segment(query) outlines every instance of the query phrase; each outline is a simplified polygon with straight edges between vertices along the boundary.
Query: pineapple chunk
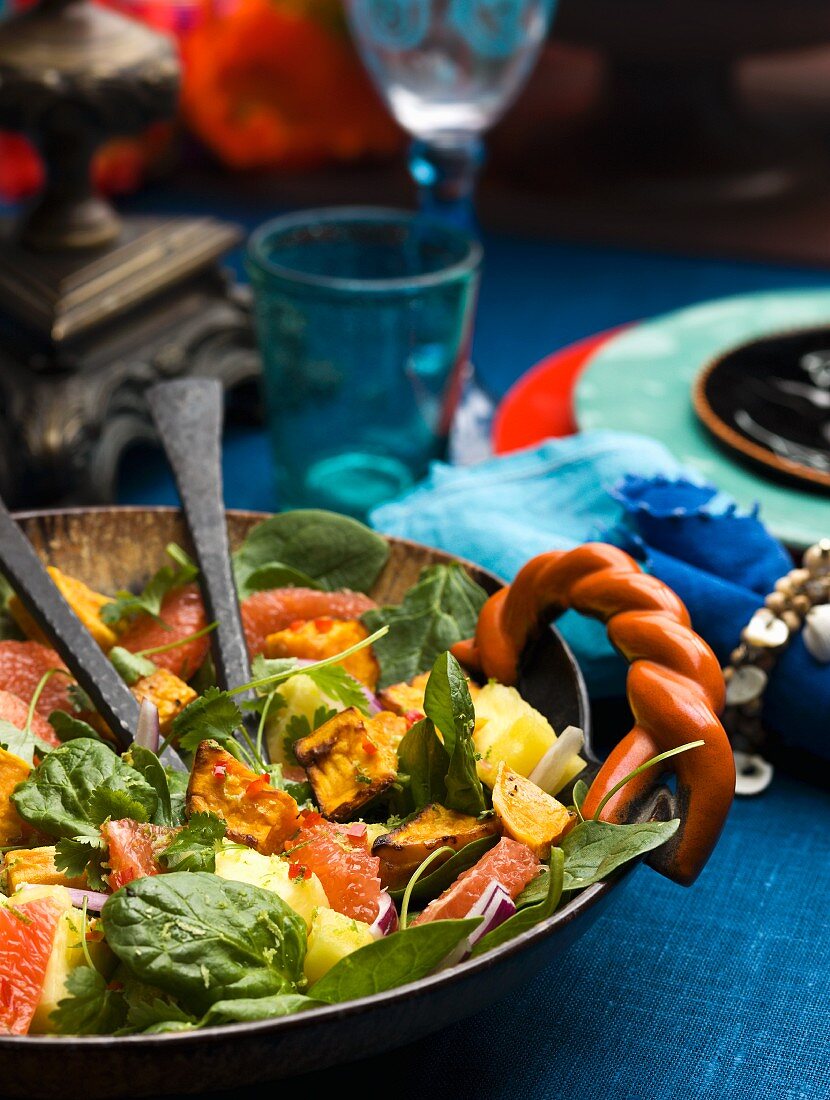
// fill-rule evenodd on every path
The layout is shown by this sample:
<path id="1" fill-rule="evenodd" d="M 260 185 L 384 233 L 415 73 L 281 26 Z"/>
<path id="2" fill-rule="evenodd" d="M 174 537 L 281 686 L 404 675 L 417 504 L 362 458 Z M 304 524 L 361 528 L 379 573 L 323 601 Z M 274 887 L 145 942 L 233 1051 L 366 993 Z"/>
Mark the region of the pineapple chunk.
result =
<path id="1" fill-rule="evenodd" d="M 320 908 L 315 912 L 309 933 L 307 950 L 304 963 L 304 973 L 310 985 L 319 980 L 339 961 L 356 950 L 373 942 L 374 938 L 369 925 L 365 923 L 346 916 L 329 908 Z"/>
<path id="2" fill-rule="evenodd" d="M 162 735 L 166 735 L 172 726 L 173 721 L 182 710 L 198 697 L 196 691 L 172 672 L 164 668 L 158 668 L 150 675 L 139 679 L 130 689 L 139 702 L 146 698 L 156 705 L 159 713 L 159 724 Z"/>
<path id="3" fill-rule="evenodd" d="M 270 786 L 267 775 L 258 775 L 215 742 L 210 740 L 201 742 L 197 751 L 187 791 L 186 804 L 188 816 L 196 812 L 213 812 L 225 820 L 229 839 L 251 846 L 266 855 L 281 851 L 285 840 L 294 834 L 299 828 L 297 803 L 291 796 Z"/>
<path id="4" fill-rule="evenodd" d="M 111 602 L 112 598 L 96 592 L 81 581 L 62 572 L 54 566 L 49 566 L 48 571 L 52 579 L 66 601 L 102 648 L 107 651 L 115 645 L 117 640 L 116 632 L 101 620 L 100 614 L 102 607 Z M 52 645 L 23 606 L 17 596 L 13 596 L 9 602 L 9 611 L 28 638 L 46 645 Z"/>
<path id="5" fill-rule="evenodd" d="M 476 723 L 474 734 L 475 746 L 481 757 L 478 763 L 478 774 L 482 781 L 492 788 L 496 781 L 497 766 L 501 760 L 521 776 L 528 777 L 544 755 L 556 741 L 556 733 L 545 717 L 526 702 L 515 688 L 492 682 L 478 691 L 475 701 Z M 568 770 L 559 788 L 586 766 L 584 760 L 575 753 L 573 768 Z"/>
<path id="6" fill-rule="evenodd" d="M 59 919 L 56 930 L 39 1002 L 29 1029 L 30 1033 L 46 1033 L 53 1030 L 50 1017 L 60 1000 L 66 996 L 66 984 L 69 974 L 78 966 L 87 964 L 82 944 L 82 937 L 85 932 L 82 911 L 73 907 L 68 890 L 61 886 L 42 886 L 22 890 L 12 897 L 0 900 L 0 904 L 11 905 L 18 907 L 45 898 L 52 898 L 63 911 Z M 111 959 L 111 953 L 102 939 L 88 939 L 87 944 L 92 960 L 97 969 L 105 971 Z"/>
<path id="7" fill-rule="evenodd" d="M 10 797 L 16 786 L 28 777 L 30 770 L 29 764 L 15 754 L 0 748 L 0 846 L 13 844 L 24 838 L 30 830 L 18 815 Z"/>
<path id="8" fill-rule="evenodd" d="M 83 889 L 87 887 L 86 874 L 72 879 L 56 868 L 54 858 L 56 849 L 53 845 L 25 850 L 11 851 L 6 853 L 0 874 L 9 894 L 13 894 L 23 886 L 48 886 L 55 885 Z"/>
<path id="9" fill-rule="evenodd" d="M 334 656 L 368 637 L 368 631 L 358 620 L 317 619 L 299 622 L 285 629 L 269 635 L 266 641 L 266 656 L 270 658 L 291 657 L 318 660 Z M 370 648 L 366 647 L 339 662 L 346 671 L 373 691 L 379 676 L 379 666 Z"/>
<path id="10" fill-rule="evenodd" d="M 308 729 L 312 730 L 315 725 L 315 715 L 322 709 L 338 712 L 343 709 L 342 704 L 326 697 L 310 677 L 302 674 L 293 675 L 279 687 L 279 693 L 287 705 L 276 712 L 276 717 L 270 718 L 270 711 L 266 724 L 266 737 L 271 761 L 275 763 L 294 763 L 287 757 L 285 738 L 292 720 L 298 718 L 308 723 Z"/>
<path id="11" fill-rule="evenodd" d="M 503 761 L 498 764 L 496 781 L 493 790 L 493 807 L 503 826 L 505 834 L 515 840 L 524 844 L 540 859 L 548 859 L 553 844 L 558 843 L 577 821 L 576 814 L 568 809 L 529 780 L 512 770 Z"/>
<path id="12" fill-rule="evenodd" d="M 406 729 L 406 719 L 383 712 L 368 720 L 355 708 L 349 708 L 325 723 L 306 737 L 295 742 L 294 749 L 298 761 L 306 769 L 318 804 L 323 815 L 337 821 L 347 821 L 365 804 L 394 783 L 397 775 L 397 757 L 396 746 Z"/>
<path id="13" fill-rule="evenodd" d="M 223 878 L 246 883 L 273 891 L 305 920 L 306 927 L 310 928 L 315 910 L 329 905 L 323 886 L 316 874 L 305 869 L 301 877 L 291 879 L 289 861 L 276 855 L 266 856 L 246 847 L 223 842 L 216 855 L 216 874 Z"/>

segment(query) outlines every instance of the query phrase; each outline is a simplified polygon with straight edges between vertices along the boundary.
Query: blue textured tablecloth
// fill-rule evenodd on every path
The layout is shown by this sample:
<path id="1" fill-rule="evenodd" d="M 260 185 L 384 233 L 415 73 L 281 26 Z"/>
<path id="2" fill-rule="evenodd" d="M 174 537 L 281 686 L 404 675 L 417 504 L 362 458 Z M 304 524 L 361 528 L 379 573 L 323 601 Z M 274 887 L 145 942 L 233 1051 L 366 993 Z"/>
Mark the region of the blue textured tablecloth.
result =
<path id="1" fill-rule="evenodd" d="M 830 1092 L 830 797 L 816 782 L 779 774 L 764 797 L 737 802 L 718 848 L 699 881 L 689 891 L 673 885 L 646 868 L 638 869 L 595 925 L 568 952 L 553 962 L 519 995 L 442 1033 L 378 1058 L 273 1087 L 278 1091 L 300 1089 L 313 1096 L 359 1092 L 448 1100 L 792 1100 L 826 1100 Z M 501 237 L 485 239 L 487 257 L 475 345 L 476 366 L 483 384 L 499 395 L 538 358 L 569 341 L 604 327 L 714 296 L 773 287 L 827 284 L 827 274 L 749 264 L 660 256 Z M 273 507 L 268 449 L 261 431 L 233 429 L 225 442 L 226 499 L 231 507 Z M 120 485 L 122 502 L 161 503 L 176 499 L 162 461 L 142 452 L 134 455 Z M 191 208 L 194 197 L 151 193 L 140 200 L 146 209 Z M 215 211 L 253 225 L 269 213 L 241 202 L 235 209 L 225 201 Z"/>

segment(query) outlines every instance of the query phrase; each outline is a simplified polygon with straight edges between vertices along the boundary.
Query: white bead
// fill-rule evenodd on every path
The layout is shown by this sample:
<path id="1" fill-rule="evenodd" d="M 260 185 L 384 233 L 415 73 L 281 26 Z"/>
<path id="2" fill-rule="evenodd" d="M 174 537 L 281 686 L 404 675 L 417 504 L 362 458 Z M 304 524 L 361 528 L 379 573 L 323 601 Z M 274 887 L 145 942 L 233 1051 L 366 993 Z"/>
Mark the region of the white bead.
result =
<path id="1" fill-rule="evenodd" d="M 830 604 L 823 604 L 813 607 L 807 614 L 803 630 L 803 637 L 805 646 L 809 653 L 818 661 L 822 663 L 830 663 Z"/>
<path id="2" fill-rule="evenodd" d="M 749 645 L 761 648 L 778 648 L 786 644 L 789 638 L 790 631 L 786 623 L 767 608 L 764 607 L 755 612 L 747 626 L 742 633 L 742 639 Z"/>
<path id="3" fill-rule="evenodd" d="M 736 794 L 746 796 L 752 796 L 760 793 L 768 787 L 773 777 L 774 771 L 772 766 L 760 756 L 747 754 L 740 752 L 734 752 L 736 772 Z"/>
<path id="4" fill-rule="evenodd" d="M 735 669 L 727 684 L 726 695 L 726 704 L 732 706 L 738 706 L 743 705 L 761 696 L 767 682 L 767 676 L 763 670 L 755 666 L 747 665 Z"/>

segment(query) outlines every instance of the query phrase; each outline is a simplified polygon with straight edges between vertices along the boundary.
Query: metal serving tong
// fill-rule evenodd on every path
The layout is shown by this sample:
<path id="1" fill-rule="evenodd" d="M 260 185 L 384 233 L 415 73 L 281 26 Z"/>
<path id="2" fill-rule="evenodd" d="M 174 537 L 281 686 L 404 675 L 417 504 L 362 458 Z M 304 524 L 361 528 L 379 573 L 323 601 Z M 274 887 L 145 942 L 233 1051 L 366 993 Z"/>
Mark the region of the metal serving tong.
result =
<path id="1" fill-rule="evenodd" d="M 98 644 L 58 590 L 36 552 L 4 504 L 0 500 L 0 566 L 24 606 L 64 661 L 67 667 L 111 730 L 121 751 L 129 748 L 134 737 L 139 717 L 139 703 Z M 163 754 L 164 762 L 178 770 L 186 770 L 184 763 L 175 751 L 168 748 Z"/>
<path id="2" fill-rule="evenodd" d="M 237 688 L 251 680 L 250 665 L 232 570 L 224 503 L 221 461 L 221 441 L 224 406 L 222 385 L 216 380 L 193 378 L 158 383 L 147 391 L 149 409 L 172 470 L 181 500 L 184 517 L 200 572 L 201 585 L 209 620 L 216 621 L 217 627 L 210 637 L 218 684 L 226 690 Z M 256 734 L 256 716 L 248 713 L 245 720 L 250 732 Z"/>

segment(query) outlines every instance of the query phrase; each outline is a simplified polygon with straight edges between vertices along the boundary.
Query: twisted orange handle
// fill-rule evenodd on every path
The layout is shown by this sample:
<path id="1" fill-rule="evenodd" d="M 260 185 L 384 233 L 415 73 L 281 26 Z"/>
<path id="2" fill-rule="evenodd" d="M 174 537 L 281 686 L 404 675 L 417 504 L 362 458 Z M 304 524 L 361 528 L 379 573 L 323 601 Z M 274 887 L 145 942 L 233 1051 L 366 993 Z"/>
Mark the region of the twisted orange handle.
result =
<path id="1" fill-rule="evenodd" d="M 699 738 L 706 744 L 672 758 L 634 778 L 607 802 L 601 815 L 604 820 L 624 822 L 645 805 L 668 770 L 676 773 L 676 804 L 681 823 L 672 840 L 654 852 L 650 864 L 675 882 L 690 885 L 701 871 L 717 841 L 734 796 L 735 772 L 732 750 L 718 716 L 724 702 L 724 682 L 719 663 L 707 644 L 691 630 L 688 612 L 679 597 L 658 578 L 644 573 L 631 556 L 611 545 L 590 543 L 568 552 L 552 552 L 535 557 L 522 568 L 511 585 L 491 596 L 480 613 L 475 639 L 458 643 L 452 652 L 467 669 L 507 684 L 516 683 L 521 655 L 534 633 L 568 607 L 606 622 L 609 639 L 628 661 L 627 696 L 636 724 L 610 754 L 590 788 L 582 810 L 586 817 L 592 816 L 605 794 L 623 777 L 655 755 Z"/>

